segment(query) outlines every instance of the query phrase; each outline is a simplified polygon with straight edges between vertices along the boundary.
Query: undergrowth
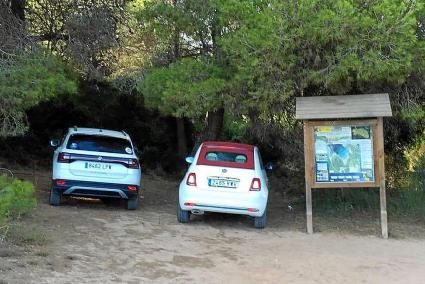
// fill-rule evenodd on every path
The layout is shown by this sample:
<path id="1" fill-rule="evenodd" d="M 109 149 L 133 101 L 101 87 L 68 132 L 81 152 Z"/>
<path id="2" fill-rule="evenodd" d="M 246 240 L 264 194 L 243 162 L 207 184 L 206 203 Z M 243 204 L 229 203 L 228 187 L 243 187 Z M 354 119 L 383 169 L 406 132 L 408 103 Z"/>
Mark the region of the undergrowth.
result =
<path id="1" fill-rule="evenodd" d="M 36 207 L 36 199 L 34 195 L 34 187 L 32 183 L 14 178 L 12 178 L 2 175 L 0 178 L 0 239 L 5 239 L 11 231 L 11 222 L 18 220 L 23 215 L 30 213 Z"/>

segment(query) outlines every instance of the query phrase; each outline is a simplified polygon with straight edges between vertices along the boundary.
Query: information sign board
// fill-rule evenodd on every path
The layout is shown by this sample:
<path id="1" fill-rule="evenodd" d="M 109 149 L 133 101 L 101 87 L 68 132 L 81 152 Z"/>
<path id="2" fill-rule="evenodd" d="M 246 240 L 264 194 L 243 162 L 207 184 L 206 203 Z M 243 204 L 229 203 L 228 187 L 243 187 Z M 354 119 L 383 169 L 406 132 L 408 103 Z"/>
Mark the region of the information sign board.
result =
<path id="1" fill-rule="evenodd" d="M 336 183 L 347 182 L 375 182 L 374 168 L 373 137 L 372 132 L 373 130 L 370 125 L 353 125 L 321 126 L 314 126 L 314 146 L 315 170 L 315 176 L 316 182 Z"/>

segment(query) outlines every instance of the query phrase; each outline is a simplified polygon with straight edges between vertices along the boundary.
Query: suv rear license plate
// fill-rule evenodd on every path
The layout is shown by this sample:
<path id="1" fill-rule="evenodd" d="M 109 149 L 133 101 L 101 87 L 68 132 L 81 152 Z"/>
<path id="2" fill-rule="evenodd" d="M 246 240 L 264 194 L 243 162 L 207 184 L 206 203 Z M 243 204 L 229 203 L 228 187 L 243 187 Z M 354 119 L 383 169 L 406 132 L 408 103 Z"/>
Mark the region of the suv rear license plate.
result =
<path id="1" fill-rule="evenodd" d="M 90 162 L 85 162 L 85 168 L 87 169 L 104 170 L 110 170 L 112 169 L 112 165 L 106 163 Z"/>
<path id="2" fill-rule="evenodd" d="M 222 187 L 231 188 L 235 188 L 237 187 L 239 183 L 239 179 L 223 178 L 208 178 L 208 185 L 211 187 Z"/>

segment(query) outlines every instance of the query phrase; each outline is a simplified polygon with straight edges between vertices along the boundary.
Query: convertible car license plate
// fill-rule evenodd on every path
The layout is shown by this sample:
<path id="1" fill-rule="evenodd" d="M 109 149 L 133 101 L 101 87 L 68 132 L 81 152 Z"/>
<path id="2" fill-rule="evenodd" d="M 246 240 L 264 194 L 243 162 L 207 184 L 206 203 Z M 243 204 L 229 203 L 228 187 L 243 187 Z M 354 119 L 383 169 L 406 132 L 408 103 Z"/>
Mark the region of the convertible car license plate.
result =
<path id="1" fill-rule="evenodd" d="M 112 169 L 112 168 L 111 164 L 104 163 L 92 162 L 85 162 L 85 169 L 90 169 L 107 171 Z"/>
<path id="2" fill-rule="evenodd" d="M 239 182 L 239 180 L 238 179 L 222 178 L 208 178 L 208 185 L 211 187 L 222 187 L 231 188 L 235 188 L 238 186 Z"/>

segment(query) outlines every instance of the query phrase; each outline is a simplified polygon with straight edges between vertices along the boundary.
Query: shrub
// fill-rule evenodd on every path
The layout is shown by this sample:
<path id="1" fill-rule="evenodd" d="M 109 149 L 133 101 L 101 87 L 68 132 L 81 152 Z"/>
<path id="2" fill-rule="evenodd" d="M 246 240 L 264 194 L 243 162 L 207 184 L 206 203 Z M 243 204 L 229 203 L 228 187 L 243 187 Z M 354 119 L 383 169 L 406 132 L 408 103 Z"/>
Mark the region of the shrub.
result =
<path id="1" fill-rule="evenodd" d="M 390 205 L 395 211 L 397 215 L 405 215 L 414 216 L 422 220 L 425 220 L 425 131 L 422 136 L 418 137 L 412 147 L 408 148 L 404 153 L 404 156 L 407 162 L 407 171 L 405 171 L 408 183 L 402 189 L 395 192 L 390 200 Z"/>
<path id="2" fill-rule="evenodd" d="M 31 211 L 36 205 L 36 199 L 34 195 L 34 186 L 29 182 L 20 180 L 15 178 L 11 178 L 4 176 L 0 176 L 0 224 L 6 221 L 6 219 L 15 219 Z"/>
<path id="3" fill-rule="evenodd" d="M 409 176 L 409 188 L 414 191 L 421 192 L 425 193 L 425 131 L 417 138 L 413 146 L 405 151 L 405 156 L 408 162 L 408 169 L 410 173 Z"/>

